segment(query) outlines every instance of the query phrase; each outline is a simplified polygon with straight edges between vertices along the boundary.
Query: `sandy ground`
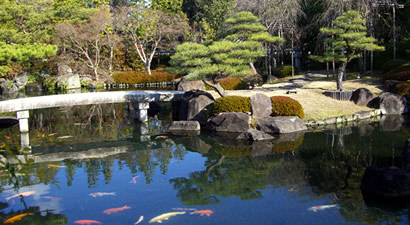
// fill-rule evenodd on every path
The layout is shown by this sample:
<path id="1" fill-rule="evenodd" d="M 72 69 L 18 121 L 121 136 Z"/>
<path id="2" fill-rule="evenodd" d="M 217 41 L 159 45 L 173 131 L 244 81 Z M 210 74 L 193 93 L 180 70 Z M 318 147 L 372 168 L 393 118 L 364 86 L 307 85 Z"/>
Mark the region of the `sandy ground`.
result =
<path id="1" fill-rule="evenodd" d="M 328 79 L 325 75 L 317 73 L 313 73 L 306 75 L 301 75 L 279 81 L 273 84 L 265 84 L 260 87 L 256 87 L 251 90 L 227 91 L 227 95 L 251 96 L 257 93 L 262 93 L 268 96 L 287 96 L 298 100 L 303 107 L 305 114 L 305 119 L 312 119 L 323 118 L 354 114 L 355 112 L 372 110 L 370 108 L 356 105 L 352 102 L 348 101 L 338 101 L 326 96 L 321 93 L 326 90 L 336 90 L 336 81 L 331 78 Z M 381 84 L 377 79 L 367 78 L 356 78 L 343 81 L 344 90 L 355 90 L 358 88 L 367 88 L 376 96 L 382 94 Z M 288 89 L 297 90 L 297 93 L 287 94 Z M 294 84 L 298 84 L 303 87 L 294 88 Z"/>

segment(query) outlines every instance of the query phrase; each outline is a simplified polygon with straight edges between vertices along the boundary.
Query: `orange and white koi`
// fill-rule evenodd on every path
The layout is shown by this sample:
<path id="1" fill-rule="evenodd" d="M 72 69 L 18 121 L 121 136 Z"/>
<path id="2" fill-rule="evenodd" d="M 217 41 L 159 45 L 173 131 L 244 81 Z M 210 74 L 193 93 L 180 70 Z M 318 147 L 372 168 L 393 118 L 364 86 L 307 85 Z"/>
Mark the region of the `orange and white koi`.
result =
<path id="1" fill-rule="evenodd" d="M 7 201 L 13 198 L 20 197 L 25 196 L 23 197 L 29 196 L 35 194 L 35 191 L 28 191 L 30 192 L 25 192 L 17 194 L 14 195 L 6 198 Z"/>
<path id="2" fill-rule="evenodd" d="M 104 215 L 105 214 L 111 215 L 109 214 L 114 213 L 128 209 L 132 208 L 130 207 L 129 207 L 125 205 L 125 206 L 117 208 L 111 208 L 103 211 Z"/>
<path id="3" fill-rule="evenodd" d="M 78 221 L 74 221 L 74 223 L 79 224 L 89 225 L 92 224 L 102 224 L 102 222 L 94 220 L 76 220 Z"/>
<path id="4" fill-rule="evenodd" d="M 209 216 L 214 213 L 212 210 L 197 210 L 199 211 L 195 211 L 189 214 L 198 214 L 202 216 L 204 215 Z"/>
<path id="5" fill-rule="evenodd" d="M 162 223 L 163 220 L 167 220 L 171 217 L 173 216 L 185 214 L 185 212 L 168 212 L 170 213 L 165 213 L 153 218 L 153 219 L 150 220 L 149 223 L 153 223 L 155 222 Z"/>
<path id="6" fill-rule="evenodd" d="M 331 204 L 333 205 L 326 205 L 314 206 L 307 209 L 310 211 L 311 211 L 315 212 L 319 210 L 321 210 L 337 207 L 337 205 L 335 204 Z"/>
<path id="7" fill-rule="evenodd" d="M 136 175 L 138 176 L 133 176 L 131 181 L 129 182 L 131 183 L 136 184 L 136 179 L 140 176 Z"/>
<path id="8" fill-rule="evenodd" d="M 35 215 L 32 213 L 25 213 L 23 214 L 17 215 L 8 219 L 3 222 L 3 224 L 13 223 L 20 220 L 24 217 L 30 215 Z"/>
<path id="9" fill-rule="evenodd" d="M 136 222 L 135 221 L 135 225 L 143 221 L 144 217 L 145 216 L 140 216 L 139 220 Z"/>
<path id="10" fill-rule="evenodd" d="M 117 194 L 114 192 L 94 192 L 96 193 L 91 193 L 90 196 L 95 197 L 100 197 L 109 195 L 114 196 Z"/>

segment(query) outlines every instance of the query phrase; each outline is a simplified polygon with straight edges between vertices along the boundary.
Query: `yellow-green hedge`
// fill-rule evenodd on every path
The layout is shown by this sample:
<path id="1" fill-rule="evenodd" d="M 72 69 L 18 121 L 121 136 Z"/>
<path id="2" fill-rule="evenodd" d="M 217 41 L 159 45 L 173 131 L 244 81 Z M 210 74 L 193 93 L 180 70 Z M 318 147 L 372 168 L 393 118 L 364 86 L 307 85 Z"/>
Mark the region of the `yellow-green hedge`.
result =
<path id="1" fill-rule="evenodd" d="M 219 84 L 225 89 L 223 90 L 241 90 L 246 89 L 246 83 L 244 80 L 237 78 L 223 78 L 218 80 Z M 206 90 L 214 90 L 213 88 L 208 85 L 204 85 L 206 86 Z"/>
<path id="2" fill-rule="evenodd" d="M 153 70 L 151 75 L 149 75 L 145 72 L 128 71 L 118 72 L 113 73 L 112 77 L 113 79 L 116 83 L 125 84 L 149 83 L 156 82 L 164 82 L 171 81 L 176 78 L 176 74 L 169 73 L 165 71 L 161 68 L 162 69 Z"/>
<path id="3" fill-rule="evenodd" d="M 274 116 L 298 116 L 302 119 L 304 119 L 304 113 L 303 108 L 299 102 L 289 97 L 283 96 L 274 96 L 272 97 L 271 98 L 273 111 L 271 115 Z"/>
<path id="4" fill-rule="evenodd" d="M 235 96 L 225 96 L 227 97 L 222 97 L 217 99 L 214 103 L 213 111 L 214 115 L 218 115 L 219 113 L 226 112 L 250 112 L 251 110 L 251 101 L 249 97 Z"/>
<path id="5" fill-rule="evenodd" d="M 405 81 L 407 82 L 400 82 L 399 84 L 395 85 L 395 86 L 392 91 L 394 93 L 401 96 L 405 96 L 410 90 L 410 81 Z"/>

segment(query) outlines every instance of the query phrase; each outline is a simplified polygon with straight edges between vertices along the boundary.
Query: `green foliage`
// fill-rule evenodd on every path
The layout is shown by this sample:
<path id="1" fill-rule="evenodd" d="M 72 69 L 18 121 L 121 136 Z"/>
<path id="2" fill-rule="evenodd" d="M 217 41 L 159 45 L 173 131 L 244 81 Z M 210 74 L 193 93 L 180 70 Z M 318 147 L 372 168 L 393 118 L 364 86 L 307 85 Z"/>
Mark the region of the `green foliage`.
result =
<path id="1" fill-rule="evenodd" d="M 176 74 L 169 73 L 165 71 L 162 69 L 156 69 L 158 70 L 153 70 L 151 75 L 149 75 L 145 72 L 126 71 L 122 72 L 117 72 L 113 73 L 112 78 L 116 83 L 127 84 L 149 83 L 154 82 L 164 82 L 171 81 L 176 78 Z"/>
<path id="2" fill-rule="evenodd" d="M 405 81 L 410 80 L 410 64 L 405 64 L 383 75 L 383 80 L 392 80 Z"/>
<path id="3" fill-rule="evenodd" d="M 49 77 L 44 80 L 43 84 L 46 89 L 51 92 L 56 90 L 57 78 L 55 77 Z"/>
<path id="4" fill-rule="evenodd" d="M 173 14 L 182 14 L 182 6 L 183 0 L 152 0 L 151 3 L 153 9 L 167 11 Z"/>
<path id="5" fill-rule="evenodd" d="M 393 90 L 392 91 L 393 93 L 401 96 L 405 96 L 410 90 L 410 81 L 405 81 L 407 82 L 402 82 L 394 86 Z"/>
<path id="6" fill-rule="evenodd" d="M 226 112 L 250 112 L 251 110 L 251 102 L 249 97 L 235 96 L 225 96 L 227 97 L 222 97 L 217 99 L 214 103 L 214 107 L 213 109 L 214 115 L 218 115 L 219 113 Z"/>
<path id="7" fill-rule="evenodd" d="M 299 102 L 289 97 L 283 96 L 272 96 L 271 98 L 273 111 L 271 115 L 274 116 L 298 116 L 302 119 L 304 119 L 304 113 L 303 108 Z"/>
<path id="8" fill-rule="evenodd" d="M 275 69 L 274 74 L 276 77 L 281 78 L 292 76 L 292 66 L 288 65 L 282 65 L 284 66 L 279 66 Z M 297 69 L 295 67 L 295 74 L 297 73 Z"/>
<path id="9" fill-rule="evenodd" d="M 195 6 L 199 9 L 196 18 L 202 18 L 199 21 L 203 18 L 213 31 L 217 33 L 220 31 L 225 20 L 232 14 L 235 4 L 235 0 L 195 0 Z"/>

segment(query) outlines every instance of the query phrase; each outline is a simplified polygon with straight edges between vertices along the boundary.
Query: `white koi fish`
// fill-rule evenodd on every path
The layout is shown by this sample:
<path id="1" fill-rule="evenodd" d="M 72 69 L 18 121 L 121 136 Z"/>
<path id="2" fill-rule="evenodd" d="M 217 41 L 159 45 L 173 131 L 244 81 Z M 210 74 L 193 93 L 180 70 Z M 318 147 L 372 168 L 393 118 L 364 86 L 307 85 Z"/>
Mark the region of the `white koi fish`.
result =
<path id="1" fill-rule="evenodd" d="M 104 196 L 109 195 L 115 196 L 117 194 L 114 192 L 108 192 L 110 193 L 106 192 L 94 192 L 96 193 L 91 193 L 90 196 L 95 197 L 100 197 Z"/>
<path id="2" fill-rule="evenodd" d="M 153 218 L 153 219 L 150 220 L 149 223 L 156 223 L 154 222 L 162 223 L 163 220 L 167 220 L 171 217 L 173 216 L 185 214 L 185 212 L 168 212 L 170 213 L 165 213 Z"/>
<path id="3" fill-rule="evenodd" d="M 326 205 L 314 206 L 307 209 L 310 211 L 311 211 L 315 212 L 319 210 L 321 210 L 337 207 L 337 205 L 335 204 L 331 204 L 333 205 Z"/>
<path id="4" fill-rule="evenodd" d="M 134 224 L 137 224 L 143 221 L 144 217 L 145 216 L 140 216 L 139 220 Z"/>

